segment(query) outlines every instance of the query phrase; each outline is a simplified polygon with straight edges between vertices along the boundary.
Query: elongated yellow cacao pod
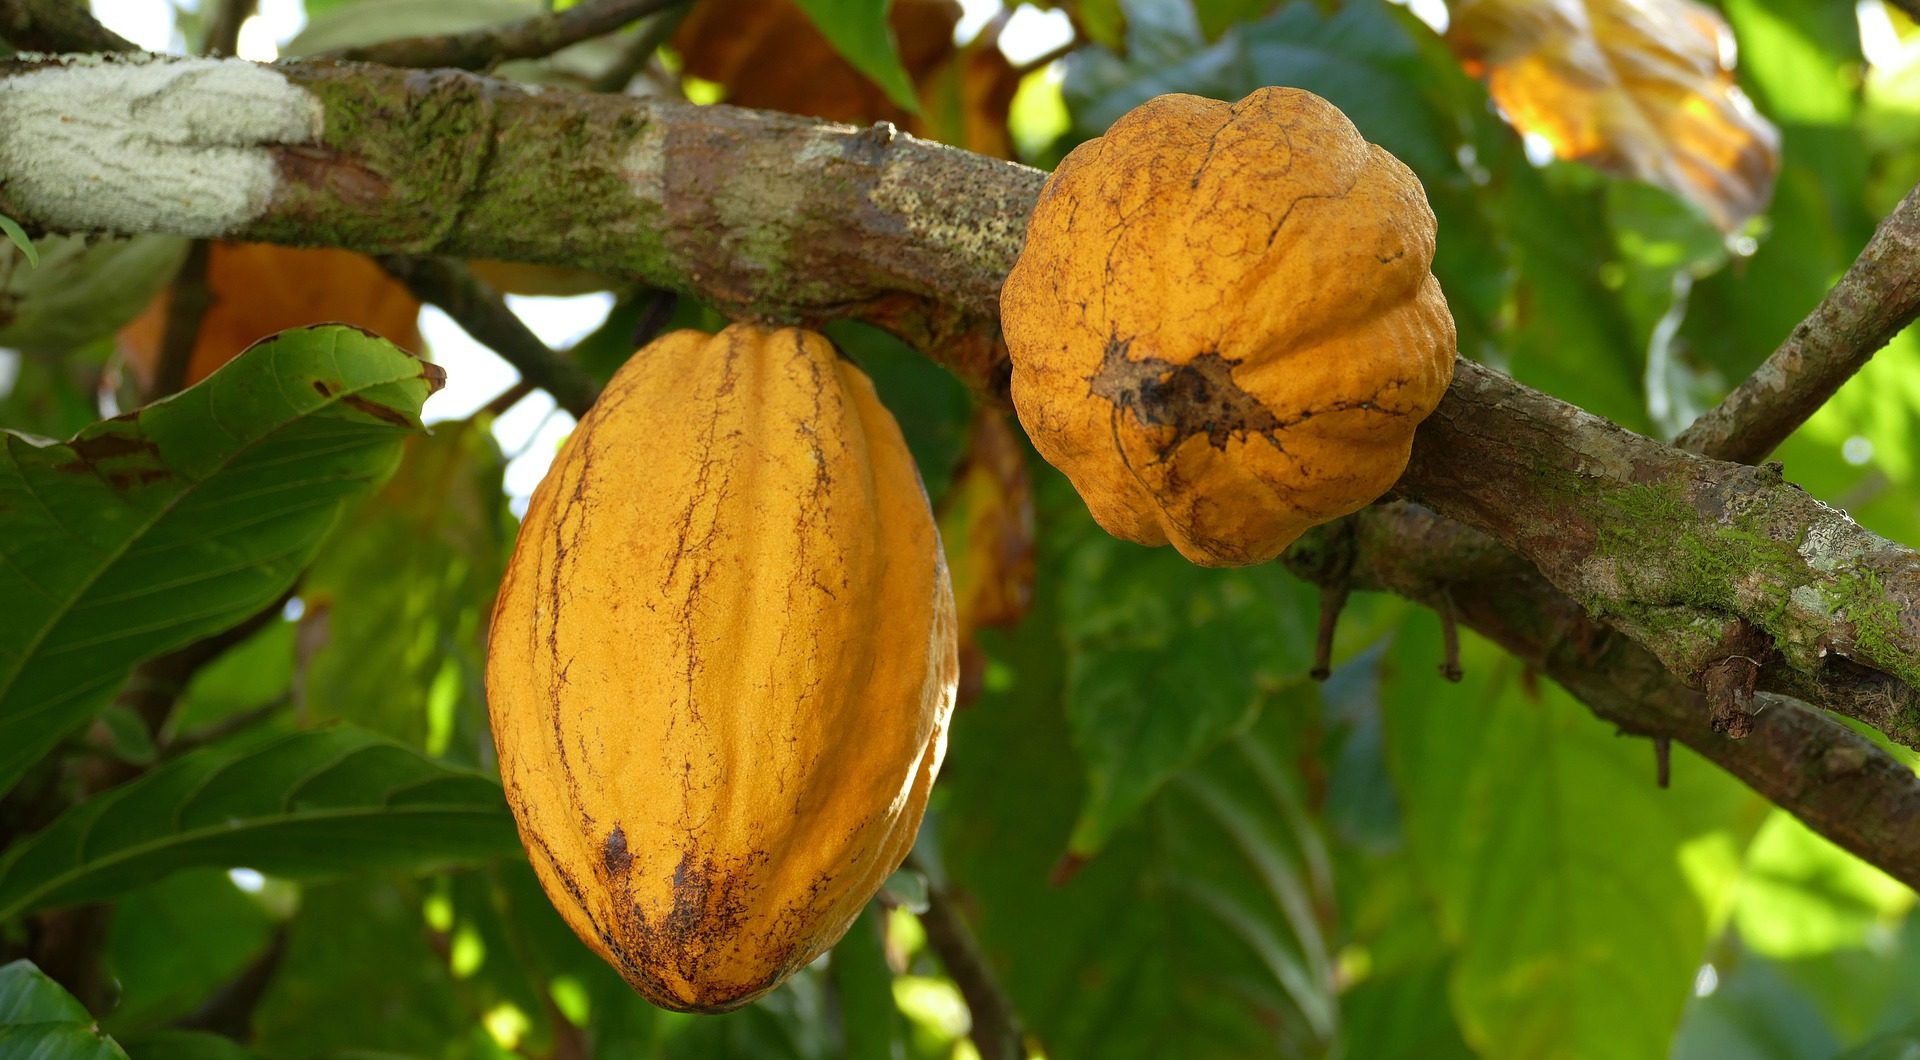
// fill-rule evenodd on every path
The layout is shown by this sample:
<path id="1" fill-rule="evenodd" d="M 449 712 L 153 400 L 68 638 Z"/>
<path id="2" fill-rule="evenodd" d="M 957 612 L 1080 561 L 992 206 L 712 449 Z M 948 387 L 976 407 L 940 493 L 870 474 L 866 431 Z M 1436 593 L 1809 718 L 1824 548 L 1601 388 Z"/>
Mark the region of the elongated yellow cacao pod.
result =
<path id="1" fill-rule="evenodd" d="M 502 777 L 528 853 L 548 895 L 575 931 L 651 1002 L 680 1011 L 724 1011 L 762 995 L 834 944 L 909 850 L 942 757 L 956 679 L 954 603 L 929 503 L 899 429 L 864 375 L 815 333 L 735 325 L 714 336 L 684 331 L 662 337 L 631 358 L 582 422 L 533 496 L 494 613 L 486 682 Z"/>

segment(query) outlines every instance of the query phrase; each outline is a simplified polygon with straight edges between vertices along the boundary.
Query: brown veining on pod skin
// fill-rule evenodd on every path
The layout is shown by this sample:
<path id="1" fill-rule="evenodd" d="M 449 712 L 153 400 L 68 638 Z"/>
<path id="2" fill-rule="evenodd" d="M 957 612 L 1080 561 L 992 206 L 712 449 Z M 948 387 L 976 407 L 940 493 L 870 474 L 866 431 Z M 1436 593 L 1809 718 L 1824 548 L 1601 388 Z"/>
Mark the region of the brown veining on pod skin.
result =
<path id="1" fill-rule="evenodd" d="M 650 1001 L 676 1010 L 713 1012 L 760 997 L 832 945 L 909 851 L 942 756 L 956 678 L 954 602 L 928 501 L 898 427 L 863 374 L 812 332 L 735 325 L 714 336 L 685 330 L 662 337 L 632 357 L 578 427 L 533 497 L 494 613 L 486 681 L 504 785 L 533 865 L 548 895 L 574 930 Z"/>
<path id="2" fill-rule="evenodd" d="M 1233 104 L 1185 94 L 1153 98 L 1068 155 L 1048 180 L 1001 298 L 1002 322 L 1013 365 L 1012 396 L 1021 421 L 1040 453 L 1068 476 L 1100 525 L 1117 536 L 1149 545 L 1172 543 L 1187 559 L 1214 567 L 1271 560 L 1308 527 L 1357 510 L 1386 492 L 1405 469 L 1415 427 L 1434 409 L 1452 379 L 1455 327 L 1431 268 L 1436 224 L 1417 178 L 1391 154 L 1366 142 L 1337 108 L 1305 90 L 1266 87 Z"/>

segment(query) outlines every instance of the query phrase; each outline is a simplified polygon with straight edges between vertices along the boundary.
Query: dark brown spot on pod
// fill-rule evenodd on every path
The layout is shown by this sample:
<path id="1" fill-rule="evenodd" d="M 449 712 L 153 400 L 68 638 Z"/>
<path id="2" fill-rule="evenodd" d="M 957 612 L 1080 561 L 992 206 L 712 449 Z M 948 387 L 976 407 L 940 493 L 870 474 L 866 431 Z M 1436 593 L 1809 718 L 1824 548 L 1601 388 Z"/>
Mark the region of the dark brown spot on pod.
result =
<path id="1" fill-rule="evenodd" d="M 629 870 L 633 859 L 627 848 L 627 841 L 622 829 L 617 825 L 606 839 L 603 850 L 603 860 L 608 872 L 615 874 L 624 874 Z"/>

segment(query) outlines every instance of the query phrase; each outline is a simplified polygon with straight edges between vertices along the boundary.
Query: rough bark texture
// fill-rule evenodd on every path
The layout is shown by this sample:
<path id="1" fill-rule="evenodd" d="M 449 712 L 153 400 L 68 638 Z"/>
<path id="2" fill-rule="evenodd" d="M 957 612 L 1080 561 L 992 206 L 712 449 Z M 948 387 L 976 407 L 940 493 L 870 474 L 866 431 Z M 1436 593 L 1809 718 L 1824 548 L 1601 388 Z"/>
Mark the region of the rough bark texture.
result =
<path id="1" fill-rule="evenodd" d="M 1382 504 L 1304 537 L 1284 560 L 1295 573 L 1318 584 L 1387 591 L 1430 605 L 1444 591 L 1461 621 L 1558 682 L 1598 715 L 1629 733 L 1677 739 L 1797 816 L 1815 830 L 1911 885 L 1920 884 L 1920 789 L 1911 769 L 1864 737 L 1787 697 L 1758 693 L 1748 735 L 1740 740 L 1714 728 L 1704 693 L 1683 683 L 1652 653 L 1593 618 L 1514 554 L 1480 533 L 1414 503 Z"/>
<path id="2" fill-rule="evenodd" d="M 1910 771 L 1830 719 L 1768 695 L 1787 692 L 1916 739 L 1909 683 L 1920 676 L 1915 553 L 1874 536 L 1780 480 L 1778 471 L 1716 463 L 1632 434 L 1494 373 L 1465 365 L 1437 415 L 1423 428 L 1402 494 L 1471 525 L 1366 512 L 1349 521 L 1354 581 L 1432 602 L 1445 589 L 1461 619 L 1557 678 L 1601 715 L 1633 730 L 1685 741 L 1836 840 L 1913 884 L 1920 884 L 1920 788 Z M 864 131 L 732 108 L 526 90 L 470 75 L 296 62 L 275 68 L 321 100 L 325 130 L 306 143 L 206 144 L 271 152 L 279 186 L 255 218 L 229 230 L 181 234 L 338 245 L 376 253 L 443 253 L 583 267 L 698 296 L 742 318 L 810 323 L 847 316 L 879 324 L 943 361 L 987 396 L 1004 395 L 1008 368 L 998 337 L 997 298 L 1044 174 L 896 134 L 888 125 Z M 111 229 L 96 197 L 28 198 L 0 164 L 0 210 L 42 231 Z M 1842 333 L 1833 346 L 1857 364 L 1877 331 Z M 1311 573 L 1321 532 L 1296 547 L 1289 562 Z M 1888 244 L 1888 275 L 1913 271 L 1900 244 Z M 42 68 L 46 62 L 0 63 L 0 78 Z M 1743 742 L 1714 731 L 1716 712 L 1723 727 L 1751 729 Z M 16 165 L 49 166 L 43 155 L 15 151 Z"/>
<path id="3" fill-rule="evenodd" d="M 1782 479 L 1779 467 L 1729 464 L 1689 454 L 1631 432 L 1471 362 L 1461 361 L 1451 391 L 1420 432 L 1399 493 L 1491 535 L 1526 558 L 1555 586 L 1651 652 L 1684 682 L 1707 690 L 1712 668 L 1735 655 L 1757 664 L 1760 689 L 1790 694 L 1872 725 L 1904 744 L 1920 743 L 1920 716 L 1911 684 L 1920 680 L 1920 555 L 1874 534 Z"/>

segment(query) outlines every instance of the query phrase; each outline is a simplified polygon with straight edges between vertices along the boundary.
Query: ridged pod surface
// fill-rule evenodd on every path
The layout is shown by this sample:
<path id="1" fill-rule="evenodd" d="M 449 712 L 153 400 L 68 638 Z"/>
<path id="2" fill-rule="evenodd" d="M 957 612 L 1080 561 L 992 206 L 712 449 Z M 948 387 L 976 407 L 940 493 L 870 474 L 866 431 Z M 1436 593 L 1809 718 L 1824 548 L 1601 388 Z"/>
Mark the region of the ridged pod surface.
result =
<path id="1" fill-rule="evenodd" d="M 938 537 L 919 476 L 897 426 L 866 377 L 814 332 L 735 325 L 714 336 L 686 330 L 661 337 L 629 360 L 573 434 L 532 499 L 494 612 L 487 677 L 489 705 L 504 785 L 533 865 L 549 897 L 577 933 L 650 1001 L 677 1011 L 723 1011 L 761 996 L 835 943 L 910 848 L 943 754 L 956 677 L 954 605 Z"/>
<path id="2" fill-rule="evenodd" d="M 1013 364 L 1011 396 L 1038 452 L 1068 476 L 1100 525 L 1117 536 L 1152 546 L 1170 542 L 1195 563 L 1224 567 L 1271 560 L 1308 527 L 1358 509 L 1383 494 L 1405 469 L 1415 427 L 1434 409 L 1451 380 L 1456 330 L 1431 267 L 1436 223 L 1417 178 L 1388 152 L 1366 142 L 1338 109 L 1305 90 L 1266 87 L 1233 104 L 1189 95 L 1158 96 L 1120 118 L 1105 135 L 1074 148 L 1048 180 L 1001 298 L 1002 322 Z"/>

